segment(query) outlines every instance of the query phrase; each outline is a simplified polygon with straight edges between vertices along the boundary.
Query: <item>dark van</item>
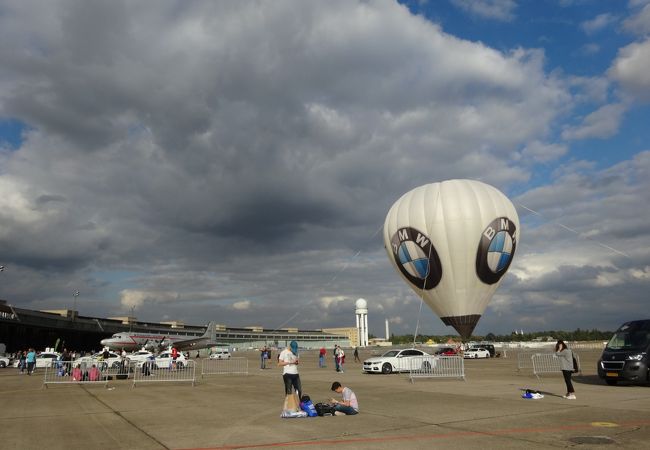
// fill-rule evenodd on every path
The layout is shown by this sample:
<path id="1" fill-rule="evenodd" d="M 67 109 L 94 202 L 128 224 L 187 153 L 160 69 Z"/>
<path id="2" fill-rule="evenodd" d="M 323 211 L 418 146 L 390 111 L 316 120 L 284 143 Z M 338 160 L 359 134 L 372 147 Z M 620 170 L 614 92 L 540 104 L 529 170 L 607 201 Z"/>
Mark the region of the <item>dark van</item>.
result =
<path id="1" fill-rule="evenodd" d="M 624 381 L 636 383 L 647 383 L 650 379 L 649 359 L 650 347 L 650 320 L 638 320 L 624 323 L 616 332 L 607 344 L 598 363 L 598 374 L 608 385 L 615 385 L 620 381 Z"/>

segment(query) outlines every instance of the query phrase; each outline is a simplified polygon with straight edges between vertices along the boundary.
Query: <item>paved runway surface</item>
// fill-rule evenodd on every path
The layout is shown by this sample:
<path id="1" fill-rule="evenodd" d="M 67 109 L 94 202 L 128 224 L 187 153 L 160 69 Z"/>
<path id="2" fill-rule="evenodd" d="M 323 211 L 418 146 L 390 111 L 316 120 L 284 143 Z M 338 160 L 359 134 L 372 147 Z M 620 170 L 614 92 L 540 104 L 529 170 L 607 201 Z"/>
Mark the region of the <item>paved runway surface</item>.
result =
<path id="1" fill-rule="evenodd" d="M 581 351 L 583 374 L 574 377 L 577 400 L 566 400 L 561 397 L 565 390 L 561 374 L 548 374 L 538 381 L 530 369 L 518 372 L 515 357 L 484 360 L 466 360 L 466 381 L 446 379 L 424 379 L 411 383 L 406 375 L 363 375 L 360 364 L 347 361 L 345 373 L 335 373 L 331 356 L 327 368 L 318 369 L 316 352 L 304 352 L 301 356 L 300 372 L 304 390 L 315 402 L 329 399 L 331 382 L 337 380 L 353 389 L 359 398 L 360 415 L 295 419 L 279 418 L 284 397 L 280 368 L 260 370 L 258 354 L 253 352 L 245 354 L 249 359 L 249 375 L 212 375 L 198 380 L 194 388 L 189 384 L 146 384 L 132 388 L 131 381 L 112 381 L 107 387 L 94 385 L 72 386 L 56 385 L 43 389 L 43 369 L 33 376 L 19 375 L 14 368 L 0 369 L 0 449 L 205 449 L 274 448 L 310 449 L 329 448 L 352 449 L 465 449 L 469 448 L 496 449 L 606 448 L 611 447 L 637 449 L 650 447 L 650 386 L 607 386 L 596 377 L 597 351 Z M 543 390 L 545 398 L 538 400 L 521 399 L 521 388 Z M 362 351 L 362 359 L 371 355 Z"/>

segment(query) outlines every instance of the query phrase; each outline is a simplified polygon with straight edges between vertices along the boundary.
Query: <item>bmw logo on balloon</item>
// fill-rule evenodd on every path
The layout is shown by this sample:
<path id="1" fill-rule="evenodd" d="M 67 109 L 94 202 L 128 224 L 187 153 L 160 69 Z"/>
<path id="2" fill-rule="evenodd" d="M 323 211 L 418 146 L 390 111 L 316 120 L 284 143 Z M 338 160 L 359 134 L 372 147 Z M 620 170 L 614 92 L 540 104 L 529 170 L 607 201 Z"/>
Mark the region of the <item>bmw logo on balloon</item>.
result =
<path id="1" fill-rule="evenodd" d="M 515 238 L 516 227 L 515 223 L 506 217 L 499 217 L 491 222 L 485 229 L 482 234 L 477 251 L 476 264 L 476 271 L 480 280 L 487 284 L 493 284 L 499 281 L 506 272 L 509 267 L 516 249 L 516 236 Z"/>
<path id="2" fill-rule="evenodd" d="M 418 288 L 428 290 L 435 288 L 438 284 L 442 276 L 442 271 L 440 259 L 431 241 L 426 235 L 415 229 L 410 227 L 405 227 L 397 230 L 393 235 L 391 239 L 391 246 L 395 263 L 403 275 L 414 285 Z"/>

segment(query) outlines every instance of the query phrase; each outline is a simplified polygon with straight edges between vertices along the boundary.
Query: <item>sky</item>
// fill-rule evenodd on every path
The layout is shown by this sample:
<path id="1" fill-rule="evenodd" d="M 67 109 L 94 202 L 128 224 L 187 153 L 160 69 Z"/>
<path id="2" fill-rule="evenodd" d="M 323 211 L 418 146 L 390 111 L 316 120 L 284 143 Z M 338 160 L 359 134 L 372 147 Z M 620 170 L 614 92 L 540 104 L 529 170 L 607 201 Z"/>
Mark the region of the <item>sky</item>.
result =
<path id="1" fill-rule="evenodd" d="M 308 330 L 355 325 L 354 304 L 359 297 L 368 300 L 369 333 L 383 337 L 385 319 L 394 334 L 454 334 L 396 274 L 385 252 L 380 232 L 388 209 L 404 193 L 420 185 L 451 179 L 477 179 L 496 187 L 513 200 L 521 221 L 521 237 L 511 266 L 479 322 L 475 334 L 586 329 L 614 330 L 623 321 L 647 317 L 650 265 L 650 1 L 589 0 L 285 1 L 192 1 L 0 0 L 0 266 L 0 298 L 17 307 L 40 309 L 77 308 L 80 315 L 108 317 L 132 314 L 143 321 L 178 321 L 200 326 L 211 320 L 230 326 L 296 327 Z"/>

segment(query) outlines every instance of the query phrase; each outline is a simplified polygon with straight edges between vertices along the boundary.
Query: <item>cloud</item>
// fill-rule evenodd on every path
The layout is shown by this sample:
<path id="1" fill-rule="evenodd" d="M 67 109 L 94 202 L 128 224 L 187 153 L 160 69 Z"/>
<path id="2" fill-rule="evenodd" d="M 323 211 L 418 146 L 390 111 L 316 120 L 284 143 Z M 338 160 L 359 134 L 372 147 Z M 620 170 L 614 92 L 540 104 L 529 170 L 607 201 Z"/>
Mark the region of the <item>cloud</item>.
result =
<path id="1" fill-rule="evenodd" d="M 642 102 L 646 102 L 650 101 L 650 75 L 647 68 L 650 63 L 650 38 L 643 41 L 633 43 L 620 49 L 617 56 L 608 71 L 608 76 L 615 81 L 619 83 L 624 93 L 630 97 Z"/>
<path id="2" fill-rule="evenodd" d="M 622 49 L 606 78 L 596 76 L 579 78 L 548 70 L 544 50 L 526 48 L 498 49 L 452 35 L 396 2 L 312 2 L 297 8 L 295 2 L 169 2 L 164 4 L 65 2 L 9 2 L 0 16 L 0 114 L 26 124 L 19 148 L 0 152 L 0 253 L 3 259 L 3 297 L 22 306 L 44 309 L 70 305 L 74 289 L 82 290 L 79 302 L 81 314 L 111 316 L 135 306 L 140 320 L 172 319 L 204 324 L 211 318 L 232 326 L 323 328 L 354 325 L 354 300 L 368 299 L 371 332 L 383 336 L 385 319 L 391 319 L 394 333 L 413 333 L 420 300 L 395 274 L 382 247 L 381 229 L 387 210 L 400 195 L 418 185 L 450 178 L 477 178 L 519 195 L 521 202 L 581 232 L 577 238 L 527 215 L 513 269 L 495 298 L 501 319 L 486 314 L 478 326 L 495 330 L 519 323 L 517 315 L 543 318 L 548 324 L 568 323 L 566 310 L 544 307 L 543 299 L 595 302 L 587 295 L 630 298 L 624 310 L 633 311 L 649 262 L 644 250 L 650 221 L 638 204 L 647 191 L 647 152 L 598 172 L 590 161 L 574 160 L 568 143 L 553 138 L 573 107 L 607 102 L 611 80 L 629 95 L 643 94 L 642 41 Z M 566 140 L 612 135 L 624 114 L 623 102 L 607 105 L 564 130 Z M 496 20 L 512 20 L 515 2 L 472 3 Z M 425 307 L 419 319 L 423 330 L 450 331 Z M 631 254 L 633 262 L 609 252 L 590 241 L 601 241 Z M 623 280 L 605 294 L 594 290 L 598 280 Z M 621 279 L 606 271 L 615 266 L 626 272 Z M 593 314 L 581 316 L 587 322 L 602 320 Z M 553 180 L 540 179 L 539 172 L 551 172 Z"/>
<path id="3" fill-rule="evenodd" d="M 617 21 L 617 17 L 615 15 L 608 13 L 604 13 L 598 15 L 592 19 L 585 21 L 580 24 L 581 29 L 587 34 L 590 35 L 598 32 L 609 26 Z"/>
<path id="4" fill-rule="evenodd" d="M 248 299 L 244 301 L 239 301 L 232 304 L 233 309 L 241 311 L 244 310 L 249 310 L 251 307 L 251 303 Z"/>
<path id="5" fill-rule="evenodd" d="M 452 4 L 461 9 L 471 14 L 482 18 L 508 22 L 515 18 L 514 11 L 517 6 L 516 2 L 513 0 L 452 0 Z"/>
<path id="6" fill-rule="evenodd" d="M 650 3 L 645 2 L 637 2 L 638 4 L 645 3 L 639 11 L 623 21 L 623 29 L 638 36 L 643 36 L 650 33 Z"/>
<path id="7" fill-rule="evenodd" d="M 596 138 L 605 138 L 613 136 L 618 132 L 623 116 L 627 109 L 626 105 L 620 104 L 611 104 L 603 106 L 586 116 L 580 125 L 574 127 L 568 126 L 562 133 L 563 138 L 569 140 Z"/>
<path id="8" fill-rule="evenodd" d="M 125 289 L 120 292 L 120 302 L 123 308 L 140 308 L 146 305 L 148 306 L 173 302 L 179 299 L 178 293 L 163 291 L 146 291 L 134 289 Z"/>
<path id="9" fill-rule="evenodd" d="M 547 144 L 537 141 L 533 141 L 526 145 L 526 146 L 522 151 L 522 156 L 525 160 L 531 158 L 535 161 L 540 162 L 548 162 L 557 159 L 567 153 L 567 146 L 559 144 Z"/>

